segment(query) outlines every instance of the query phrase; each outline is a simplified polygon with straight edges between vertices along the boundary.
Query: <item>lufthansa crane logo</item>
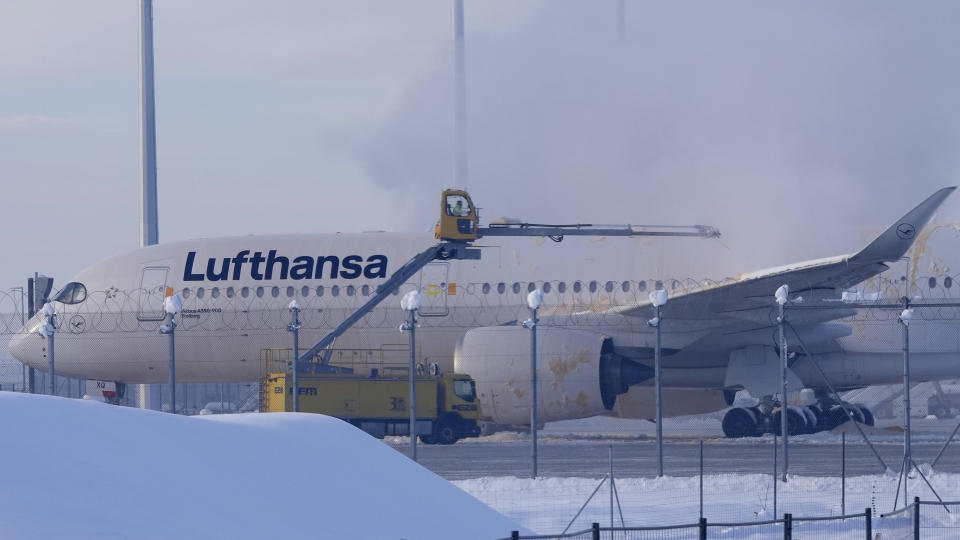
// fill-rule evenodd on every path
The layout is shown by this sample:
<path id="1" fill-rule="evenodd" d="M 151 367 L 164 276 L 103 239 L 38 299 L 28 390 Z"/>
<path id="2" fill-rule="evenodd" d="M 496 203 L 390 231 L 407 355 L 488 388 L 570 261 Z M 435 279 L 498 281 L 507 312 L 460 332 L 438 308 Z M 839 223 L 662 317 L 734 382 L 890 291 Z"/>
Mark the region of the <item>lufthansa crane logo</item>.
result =
<path id="1" fill-rule="evenodd" d="M 916 229 L 912 224 L 904 222 L 898 225 L 896 231 L 899 238 L 906 240 L 912 239 L 915 235 Z"/>
<path id="2" fill-rule="evenodd" d="M 71 333 L 78 334 L 83 332 L 85 328 L 85 322 L 84 318 L 80 315 L 73 315 L 69 321 Z"/>

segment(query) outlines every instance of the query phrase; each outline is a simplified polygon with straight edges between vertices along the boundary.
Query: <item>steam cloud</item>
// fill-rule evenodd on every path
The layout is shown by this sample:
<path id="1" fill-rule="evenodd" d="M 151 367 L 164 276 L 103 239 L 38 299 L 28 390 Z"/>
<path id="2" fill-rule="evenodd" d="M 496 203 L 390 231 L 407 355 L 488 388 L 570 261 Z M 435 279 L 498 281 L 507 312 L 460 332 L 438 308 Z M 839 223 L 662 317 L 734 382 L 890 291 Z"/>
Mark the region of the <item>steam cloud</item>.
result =
<path id="1" fill-rule="evenodd" d="M 729 260 L 713 262 L 726 273 L 857 250 L 863 228 L 884 226 L 941 186 L 957 184 L 960 77 L 957 70 L 959 4 L 954 2 L 734 3 L 627 2 L 626 38 L 617 38 L 615 2 L 553 1 L 518 29 L 496 34 L 470 33 L 470 3 L 467 7 L 468 134 L 471 192 L 488 219 L 503 215 L 550 222 L 712 224 L 723 230 Z M 417 203 L 410 226 L 422 229 L 436 212 L 439 190 L 453 185 L 452 55 L 437 60 L 436 70 L 417 83 L 382 128 L 353 147 L 370 176 L 392 190 L 416 194 Z M 957 201 L 950 201 L 943 211 L 956 214 Z"/>

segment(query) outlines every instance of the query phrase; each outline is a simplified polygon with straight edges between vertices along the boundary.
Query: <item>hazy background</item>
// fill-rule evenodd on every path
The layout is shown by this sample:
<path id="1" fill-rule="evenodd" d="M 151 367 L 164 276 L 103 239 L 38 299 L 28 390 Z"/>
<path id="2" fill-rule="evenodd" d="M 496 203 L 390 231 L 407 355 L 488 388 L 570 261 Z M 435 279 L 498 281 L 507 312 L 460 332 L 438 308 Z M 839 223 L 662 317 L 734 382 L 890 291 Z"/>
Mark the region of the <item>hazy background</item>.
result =
<path id="1" fill-rule="evenodd" d="M 626 0 L 626 35 L 618 37 L 616 1 L 466 1 L 470 190 L 486 218 L 506 215 L 539 221 L 710 224 L 721 228 L 728 250 L 687 275 L 708 277 L 856 250 L 865 231 L 887 224 L 941 186 L 957 184 L 960 170 L 960 75 L 958 65 L 960 5 L 955 2 L 655 2 Z M 440 189 L 453 186 L 452 125 L 452 0 L 389 2 L 154 0 L 161 242 L 204 236 L 261 233 L 354 231 L 374 229 L 429 231 L 436 217 Z M 0 287 L 18 286 L 36 270 L 57 277 L 60 286 L 85 265 L 138 246 L 138 5 L 134 1 L 92 0 L 81 3 L 48 1 L 0 3 L 0 199 L 3 221 Z M 941 221 L 960 221 L 960 195 L 945 205 Z"/>

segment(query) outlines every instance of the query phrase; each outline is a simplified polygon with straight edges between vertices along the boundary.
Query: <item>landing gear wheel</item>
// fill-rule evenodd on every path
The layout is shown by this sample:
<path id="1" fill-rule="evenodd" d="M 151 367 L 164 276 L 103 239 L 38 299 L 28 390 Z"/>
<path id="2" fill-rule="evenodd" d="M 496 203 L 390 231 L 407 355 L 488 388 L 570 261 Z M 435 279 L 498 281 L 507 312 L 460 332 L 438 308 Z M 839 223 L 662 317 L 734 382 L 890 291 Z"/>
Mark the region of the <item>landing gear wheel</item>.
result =
<path id="1" fill-rule="evenodd" d="M 422 443 L 431 445 L 436 444 L 436 442 L 435 438 L 431 435 L 419 435 L 419 438 Z"/>
<path id="2" fill-rule="evenodd" d="M 796 407 L 789 407 L 787 411 L 788 430 L 788 434 L 792 436 L 807 433 L 809 426 L 805 415 Z M 771 416 L 771 429 L 778 435 L 782 433 L 781 424 L 781 412 L 778 411 Z"/>
<path id="3" fill-rule="evenodd" d="M 799 408 L 805 418 L 805 428 L 804 433 L 812 434 L 818 432 L 818 417 L 812 407 L 805 406 Z"/>
<path id="4" fill-rule="evenodd" d="M 862 423 L 868 426 L 875 426 L 875 420 L 873 415 L 869 409 L 865 406 L 860 404 L 855 404 L 855 406 L 860 413 L 863 418 L 863 422 Z"/>
<path id="5" fill-rule="evenodd" d="M 757 423 L 756 418 L 752 412 L 747 409 L 737 407 L 729 410 L 724 416 L 722 423 L 722 428 L 725 435 L 729 438 L 741 438 L 755 435 L 757 430 Z"/>
<path id="6" fill-rule="evenodd" d="M 816 405 L 807 407 L 813 415 L 815 419 L 814 428 L 810 433 L 815 433 L 829 429 L 833 427 L 827 427 L 826 422 L 828 421 L 828 417 L 820 407 Z"/>
<path id="7" fill-rule="evenodd" d="M 446 416 L 437 421 L 432 438 L 439 444 L 447 445 L 454 444 L 460 437 L 460 423 L 458 419 L 450 416 Z"/>

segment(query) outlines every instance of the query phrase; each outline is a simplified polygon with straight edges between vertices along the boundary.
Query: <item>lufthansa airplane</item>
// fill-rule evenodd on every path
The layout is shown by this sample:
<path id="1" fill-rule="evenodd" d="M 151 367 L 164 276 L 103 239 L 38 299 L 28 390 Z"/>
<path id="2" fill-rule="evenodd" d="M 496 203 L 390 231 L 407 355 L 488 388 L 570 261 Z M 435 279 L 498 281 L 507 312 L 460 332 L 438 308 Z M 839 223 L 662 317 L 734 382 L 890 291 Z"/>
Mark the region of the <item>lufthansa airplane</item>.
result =
<path id="1" fill-rule="evenodd" d="M 652 418 L 654 335 L 649 292 L 664 287 L 670 294 L 662 322 L 664 415 L 672 416 L 716 411 L 731 406 L 735 392 L 744 388 L 761 401 L 758 407 L 733 407 L 723 418 L 728 436 L 748 436 L 773 427 L 780 375 L 774 290 L 788 284 L 791 304 L 823 309 L 788 309 L 789 395 L 809 398 L 791 409 L 792 431 L 828 429 L 850 416 L 871 424 L 871 412 L 861 406 L 843 411 L 833 392 L 902 380 L 900 341 L 895 318 L 881 325 L 858 324 L 850 318 L 857 312 L 840 301 L 844 291 L 874 277 L 902 258 L 954 187 L 939 190 L 893 224 L 859 252 L 750 273 L 695 286 L 673 279 L 692 257 L 709 257 L 708 241 L 670 238 L 614 239 L 570 239 L 561 247 L 540 239 L 496 238 L 496 245 L 484 246 L 481 260 L 432 262 L 397 292 L 420 289 L 423 293 L 416 355 L 420 363 L 473 376 L 484 416 L 494 424 L 529 424 L 529 331 L 517 324 L 528 317 L 525 296 L 534 289 L 544 292 L 538 328 L 538 406 L 542 421 L 610 414 L 631 418 Z M 430 235 L 378 233 L 252 236 L 182 241 L 147 247 L 100 262 L 79 273 L 57 294 L 56 370 L 64 376 L 131 383 L 154 383 L 167 381 L 168 340 L 157 332 L 164 318 L 163 297 L 179 293 L 184 300 L 176 340 L 177 379 L 181 382 L 252 381 L 261 377 L 269 351 L 291 347 L 289 303 L 295 298 L 302 307 L 301 350 L 307 350 L 356 309 L 400 266 L 436 241 Z M 396 330 L 406 315 L 389 298 L 334 343 L 328 361 L 358 369 L 384 368 L 408 356 L 407 337 Z M 939 323 L 924 324 L 911 333 L 916 346 L 911 370 L 916 381 L 960 377 L 960 346 Z M 44 320 L 40 313 L 9 344 L 12 356 L 42 371 L 47 368 L 46 340 L 36 335 Z"/>

